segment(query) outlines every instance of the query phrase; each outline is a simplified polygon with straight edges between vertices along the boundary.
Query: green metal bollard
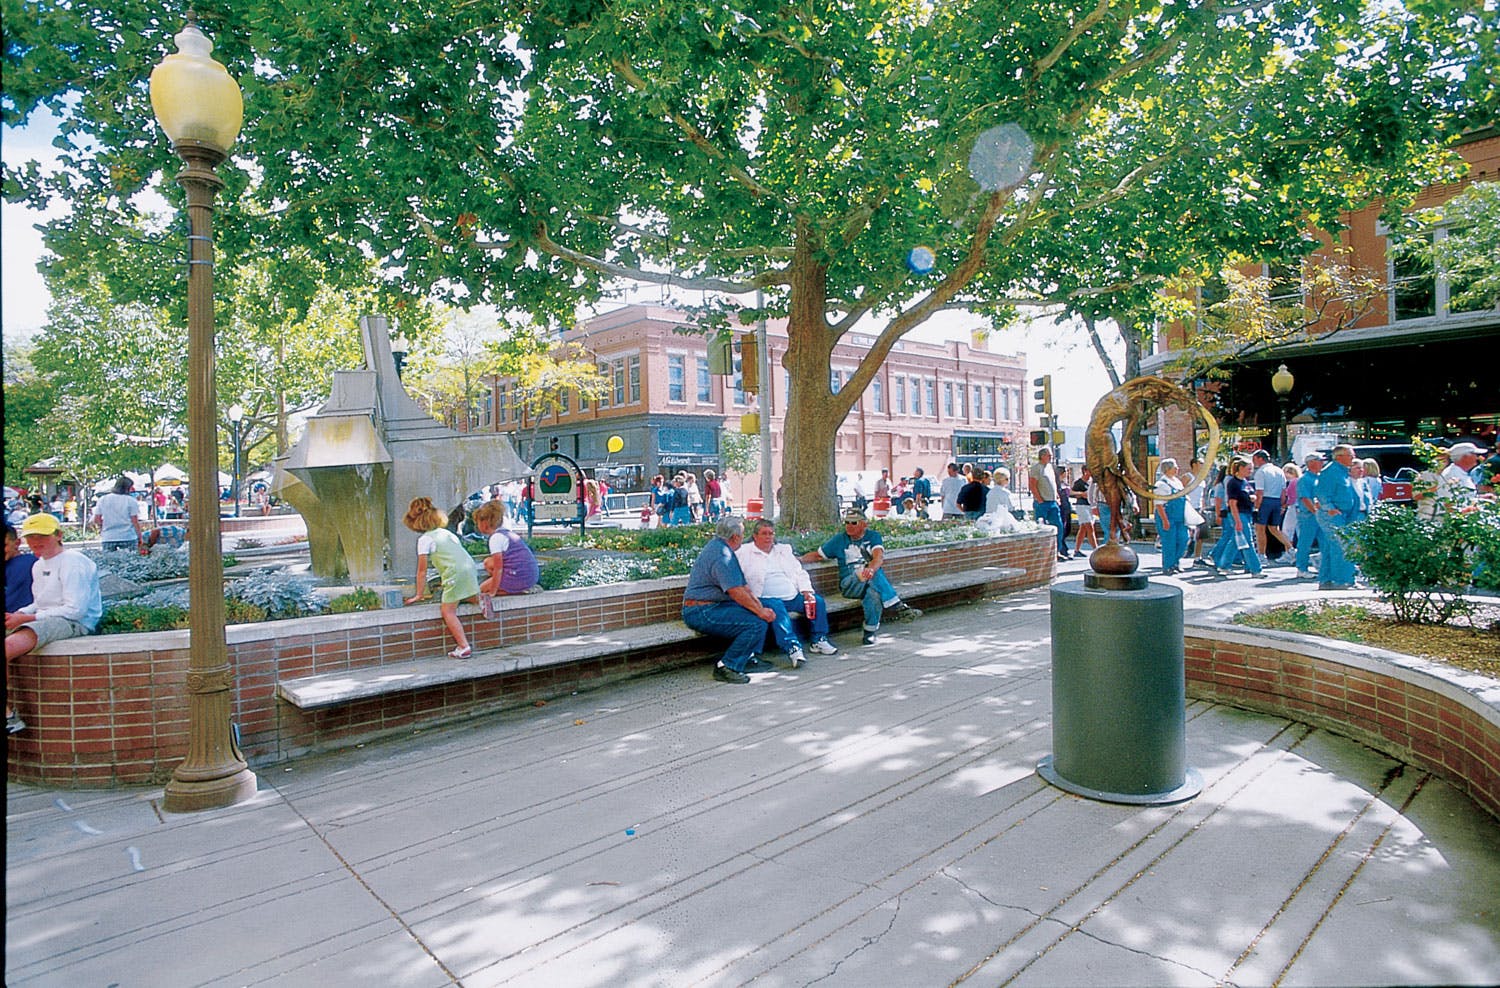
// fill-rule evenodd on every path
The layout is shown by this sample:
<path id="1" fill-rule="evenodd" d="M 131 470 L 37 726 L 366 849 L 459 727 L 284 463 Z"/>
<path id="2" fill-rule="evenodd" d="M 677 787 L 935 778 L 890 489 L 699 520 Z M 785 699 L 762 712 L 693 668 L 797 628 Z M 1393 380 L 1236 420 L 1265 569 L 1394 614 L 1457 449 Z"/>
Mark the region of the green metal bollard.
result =
<path id="1" fill-rule="evenodd" d="M 1038 771 L 1047 782 L 1078 795 L 1109 802 L 1148 805 L 1179 803 L 1195 796 L 1203 789 L 1200 773 L 1186 766 L 1185 687 L 1182 592 L 1178 587 L 1152 584 L 1142 576 L 1105 577 L 1090 573 L 1085 582 L 1054 586 L 1051 591 L 1053 674 L 1053 754 L 1039 762 Z"/>

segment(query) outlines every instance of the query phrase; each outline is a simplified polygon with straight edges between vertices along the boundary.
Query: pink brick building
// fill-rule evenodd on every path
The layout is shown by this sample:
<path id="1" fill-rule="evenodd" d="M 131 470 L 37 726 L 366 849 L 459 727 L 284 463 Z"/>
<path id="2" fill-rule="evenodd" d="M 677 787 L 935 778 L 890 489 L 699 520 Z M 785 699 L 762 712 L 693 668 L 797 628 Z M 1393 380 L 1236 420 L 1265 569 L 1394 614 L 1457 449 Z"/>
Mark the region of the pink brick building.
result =
<path id="1" fill-rule="evenodd" d="M 709 373 L 708 343 L 687 313 L 661 306 L 629 305 L 586 321 L 562 338 L 591 352 L 610 380 L 609 394 L 599 402 L 582 402 L 573 394 L 566 410 L 539 423 L 518 420 L 512 381 L 493 380 L 487 420 L 481 427 L 512 434 L 517 450 L 528 460 L 549 448 L 552 439 L 587 470 L 612 475 L 615 490 L 643 490 L 654 474 L 714 468 L 722 475 L 720 432 L 739 430 L 741 415 L 758 407 L 756 397 L 739 389 L 740 375 L 720 377 Z M 1026 367 L 1022 356 L 996 354 L 964 342 L 933 344 L 903 340 L 895 348 L 840 430 L 836 442 L 837 471 L 892 469 L 892 477 L 909 476 L 917 466 L 934 475 L 953 459 L 993 466 L 1009 459 L 1010 443 L 1024 435 Z M 779 479 L 784 415 L 790 380 L 780 363 L 787 344 L 784 322 L 768 324 L 773 474 Z M 830 387 L 849 379 L 872 340 L 850 333 L 834 353 Z M 759 487 L 758 475 L 732 476 L 731 487 L 737 500 Z M 616 434 L 625 442 L 621 453 L 607 453 L 607 439 Z"/>

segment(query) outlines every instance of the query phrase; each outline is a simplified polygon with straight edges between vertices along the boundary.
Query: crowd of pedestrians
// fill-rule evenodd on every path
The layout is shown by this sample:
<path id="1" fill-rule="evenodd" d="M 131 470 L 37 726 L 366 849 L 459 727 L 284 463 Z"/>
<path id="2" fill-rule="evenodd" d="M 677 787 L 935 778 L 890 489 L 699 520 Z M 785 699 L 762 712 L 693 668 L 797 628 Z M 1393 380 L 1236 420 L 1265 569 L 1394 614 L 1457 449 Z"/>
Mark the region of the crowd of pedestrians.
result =
<path id="1" fill-rule="evenodd" d="M 1262 577 L 1267 563 L 1295 566 L 1297 579 L 1317 580 L 1320 590 L 1353 589 L 1359 578 L 1357 567 L 1347 554 L 1346 529 L 1368 517 L 1382 497 L 1384 483 L 1378 461 L 1358 458 L 1353 445 L 1339 443 L 1328 453 L 1308 453 L 1300 466 L 1292 462 L 1277 466 L 1265 450 L 1256 450 L 1248 457 L 1235 457 L 1203 487 L 1203 513 L 1221 524 L 1221 536 L 1206 555 L 1193 563 L 1223 577 L 1240 565 L 1253 577 Z M 1444 465 L 1418 479 L 1415 510 L 1428 519 L 1446 510 L 1466 511 L 1481 498 L 1493 498 L 1491 468 L 1479 461 L 1484 449 L 1471 442 L 1460 442 L 1438 452 Z M 1158 528 L 1162 539 L 1164 572 L 1177 572 L 1178 537 L 1167 538 L 1173 529 L 1169 518 L 1164 524 L 1159 508 Z"/>

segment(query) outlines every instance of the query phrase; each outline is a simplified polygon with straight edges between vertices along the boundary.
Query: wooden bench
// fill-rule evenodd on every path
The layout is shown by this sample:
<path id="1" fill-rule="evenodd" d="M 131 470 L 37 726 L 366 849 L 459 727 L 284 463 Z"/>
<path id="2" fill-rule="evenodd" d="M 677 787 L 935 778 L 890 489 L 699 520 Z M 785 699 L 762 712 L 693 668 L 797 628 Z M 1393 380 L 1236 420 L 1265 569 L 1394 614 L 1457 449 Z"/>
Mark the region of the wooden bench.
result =
<path id="1" fill-rule="evenodd" d="M 475 652 L 470 659 L 428 658 L 281 680 L 277 685 L 277 696 L 302 710 L 314 710 L 374 697 L 511 674 L 527 670 L 630 653 L 654 652 L 688 643 L 698 643 L 707 654 L 720 640 L 697 633 L 679 619 L 631 627 L 549 639 Z M 919 605 L 925 602 L 952 603 L 957 599 L 976 599 L 993 590 L 1008 586 L 1026 573 L 1020 568 L 991 566 L 902 581 L 899 588 L 903 598 Z M 827 598 L 830 618 L 847 618 L 835 624 L 843 627 L 858 621 L 862 603 L 835 595 Z"/>

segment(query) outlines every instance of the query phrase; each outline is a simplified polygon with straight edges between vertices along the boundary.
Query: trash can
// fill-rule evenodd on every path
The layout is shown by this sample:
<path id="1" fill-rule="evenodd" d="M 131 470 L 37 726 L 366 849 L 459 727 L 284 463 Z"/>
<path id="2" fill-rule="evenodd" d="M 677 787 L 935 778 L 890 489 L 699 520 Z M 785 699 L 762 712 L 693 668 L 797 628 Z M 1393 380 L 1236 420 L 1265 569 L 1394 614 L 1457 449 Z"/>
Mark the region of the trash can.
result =
<path id="1" fill-rule="evenodd" d="M 757 497 L 747 499 L 745 518 L 751 520 L 757 520 L 761 518 L 763 513 L 763 498 Z"/>
<path id="2" fill-rule="evenodd" d="M 1182 591 L 1178 587 L 1151 583 L 1143 577 L 1115 578 L 1138 589 L 1104 589 L 1098 576 L 1089 581 L 1055 585 L 1051 591 L 1051 613 L 1053 684 L 1053 754 L 1039 763 L 1038 771 L 1046 781 L 1069 792 L 1102 801 L 1150 805 L 1180 802 L 1196 796 L 1203 788 L 1200 774 L 1186 765 L 1185 676 Z"/>

